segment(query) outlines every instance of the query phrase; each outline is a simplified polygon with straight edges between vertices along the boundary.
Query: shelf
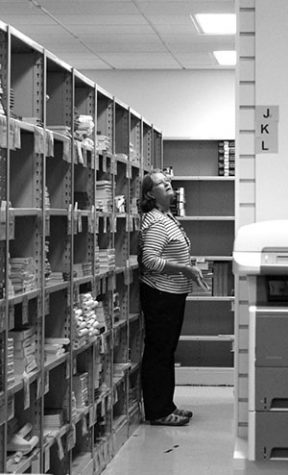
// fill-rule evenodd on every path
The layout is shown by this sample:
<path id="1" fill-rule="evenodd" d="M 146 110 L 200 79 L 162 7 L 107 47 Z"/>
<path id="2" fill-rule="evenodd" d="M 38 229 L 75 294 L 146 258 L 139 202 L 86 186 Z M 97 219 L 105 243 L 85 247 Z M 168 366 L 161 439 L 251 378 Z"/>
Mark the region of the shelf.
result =
<path id="1" fill-rule="evenodd" d="M 235 217 L 233 216 L 176 216 L 179 221 L 235 221 Z"/>
<path id="2" fill-rule="evenodd" d="M 232 335 L 204 335 L 206 336 L 198 335 L 194 335 L 196 336 L 190 335 L 181 335 L 179 341 L 198 341 L 213 342 L 230 341 L 234 341 L 234 336 Z"/>
<path id="3" fill-rule="evenodd" d="M 204 296 L 206 295 L 200 296 L 202 295 L 196 296 L 190 296 L 189 294 L 186 300 L 187 301 L 204 301 L 223 302 L 234 302 L 235 298 L 234 296 Z"/>
<path id="4" fill-rule="evenodd" d="M 175 181 L 221 181 L 219 182 L 226 181 L 230 181 L 234 182 L 235 180 L 235 176 L 185 176 L 187 175 L 182 176 L 178 175 L 180 176 L 175 176 L 171 177 L 172 182 Z"/>
<path id="5" fill-rule="evenodd" d="M 29 208 L 10 208 L 11 215 L 15 217 L 36 216 L 34 217 L 38 216 L 40 217 L 42 213 L 42 211 L 41 209 Z"/>

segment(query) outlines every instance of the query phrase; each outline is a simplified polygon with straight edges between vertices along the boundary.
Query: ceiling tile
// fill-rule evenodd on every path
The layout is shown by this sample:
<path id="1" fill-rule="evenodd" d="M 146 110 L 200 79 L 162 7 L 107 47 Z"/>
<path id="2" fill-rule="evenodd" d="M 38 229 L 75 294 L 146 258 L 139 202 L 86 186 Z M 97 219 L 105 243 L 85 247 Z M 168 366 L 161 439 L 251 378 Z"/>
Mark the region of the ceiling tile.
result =
<path id="1" fill-rule="evenodd" d="M 211 65 L 211 61 L 216 65 L 217 63 L 215 59 L 211 57 L 212 56 L 208 53 L 182 53 L 177 56 L 185 68 L 206 68 Z"/>
<path id="2" fill-rule="evenodd" d="M 59 20 L 63 23 L 67 25 L 104 25 L 140 25 L 147 24 L 146 20 L 143 16 L 139 14 L 129 15 L 116 15 L 83 14 L 65 14 L 57 16 Z"/>
<path id="3" fill-rule="evenodd" d="M 135 40 L 127 42 L 117 42 L 111 41 L 111 43 L 103 42 L 95 42 L 85 41 L 85 44 L 96 52 L 100 54 L 105 53 L 116 53 L 120 54 L 124 53 L 128 54 L 133 53 L 149 53 L 151 52 L 156 53 L 167 52 L 167 48 L 157 39 L 154 41 L 150 41 L 140 42 L 140 43 Z"/>
<path id="4" fill-rule="evenodd" d="M 97 35 L 100 39 L 104 34 L 106 38 L 112 35 L 118 37 L 139 36 L 156 35 L 150 25 L 98 25 L 94 26 L 86 25 L 84 29 L 82 25 L 73 25 L 73 32 L 77 35 L 81 34 L 82 37 L 93 37 L 93 35 Z"/>
<path id="5" fill-rule="evenodd" d="M 93 44 L 102 43 L 107 43 L 108 45 L 115 44 L 127 44 L 128 48 L 132 42 L 136 42 L 140 44 L 144 44 L 148 41 L 149 42 L 160 42 L 159 38 L 154 33 L 148 34 L 139 34 L 129 35 L 125 34 L 121 35 L 117 34 L 112 35 L 108 33 L 102 34 L 97 33 L 97 32 L 89 34 L 90 33 L 85 32 L 81 34 L 81 38 L 84 42 L 95 43 Z"/>
<path id="6" fill-rule="evenodd" d="M 68 11 L 73 12 L 73 14 L 84 14 L 91 15 L 89 14 L 108 15 L 129 15 L 138 14 L 138 11 L 135 5 L 132 1 L 126 1 L 92 0 L 38 0 L 38 3 L 53 15 L 65 15 Z"/>
<path id="7" fill-rule="evenodd" d="M 150 54 L 142 53 L 134 54 L 128 53 L 130 54 L 122 54 L 120 58 L 118 54 L 103 54 L 103 58 L 113 65 L 117 68 L 120 66 L 123 69 L 179 69 L 179 66 L 172 56 L 167 53 L 158 54 L 160 53 Z"/>
<path id="8" fill-rule="evenodd" d="M 82 54 L 84 53 L 79 54 L 63 53 L 62 58 L 63 60 L 69 64 L 77 69 L 111 69 L 111 67 L 105 62 L 95 56 L 88 54 Z"/>

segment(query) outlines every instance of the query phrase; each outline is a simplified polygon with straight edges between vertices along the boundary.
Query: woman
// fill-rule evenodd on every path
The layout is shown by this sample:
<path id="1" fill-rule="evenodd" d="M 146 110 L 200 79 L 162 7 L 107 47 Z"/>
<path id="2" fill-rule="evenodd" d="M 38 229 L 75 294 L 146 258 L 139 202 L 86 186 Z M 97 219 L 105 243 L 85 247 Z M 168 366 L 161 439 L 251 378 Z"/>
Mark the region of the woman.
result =
<path id="1" fill-rule="evenodd" d="M 186 298 L 191 289 L 192 279 L 203 287 L 204 283 L 202 273 L 197 267 L 191 265 L 190 248 L 190 241 L 179 223 L 170 212 L 170 205 L 174 195 L 170 180 L 164 173 L 159 170 L 155 170 L 144 176 L 140 206 L 143 213 L 139 241 L 140 296 L 145 325 L 145 342 L 142 363 L 142 383 L 145 417 L 152 425 L 169 425 L 178 426 L 187 424 L 192 416 L 192 412 L 177 408 L 173 401 L 175 384 L 174 356 L 181 330 L 184 314 Z"/>

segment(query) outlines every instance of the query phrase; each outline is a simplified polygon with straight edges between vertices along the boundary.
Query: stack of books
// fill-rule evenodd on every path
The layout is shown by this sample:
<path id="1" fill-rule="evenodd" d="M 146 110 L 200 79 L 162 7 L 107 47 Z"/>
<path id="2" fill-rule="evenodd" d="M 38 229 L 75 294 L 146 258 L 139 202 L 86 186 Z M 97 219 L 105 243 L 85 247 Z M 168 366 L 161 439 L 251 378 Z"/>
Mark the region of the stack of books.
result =
<path id="1" fill-rule="evenodd" d="M 101 249 L 99 250 L 99 254 L 100 272 L 104 272 L 113 271 L 115 268 L 115 262 L 116 264 L 115 255 L 115 250 L 116 249 L 113 248 L 109 249 Z"/>
<path id="2" fill-rule="evenodd" d="M 102 132 L 97 132 L 96 145 L 96 149 L 98 152 L 107 151 L 111 149 L 111 139 L 107 136 L 100 133 Z"/>
<path id="3" fill-rule="evenodd" d="M 111 212 L 112 210 L 112 185 L 111 181 L 107 180 L 97 180 L 96 183 L 95 204 L 96 210 L 104 212 Z"/>
<path id="4" fill-rule="evenodd" d="M 219 142 L 218 149 L 218 176 L 235 176 L 235 141 L 224 140 Z"/>
<path id="5" fill-rule="evenodd" d="M 9 338 L 13 338 L 14 352 L 14 369 L 16 374 L 23 374 L 24 372 L 29 373 L 36 369 L 37 369 L 36 352 L 36 341 L 35 328 L 27 326 L 20 329 L 9 332 Z"/>
<path id="6" fill-rule="evenodd" d="M 37 285 L 36 280 L 36 265 L 35 261 L 33 257 L 19 257 L 17 258 L 10 258 L 9 264 L 10 262 L 9 270 L 10 272 L 9 277 L 12 283 L 15 293 L 22 293 L 31 291 L 35 289 Z"/>
<path id="7" fill-rule="evenodd" d="M 175 192 L 174 198 L 171 207 L 171 211 L 174 216 L 178 216 L 182 217 L 186 216 L 185 203 L 186 205 L 185 195 L 185 191 L 184 187 L 179 187 L 174 190 Z"/>
<path id="8" fill-rule="evenodd" d="M 88 374 L 86 371 L 85 373 L 77 374 L 73 376 L 72 388 L 76 399 L 76 405 L 79 410 L 88 406 L 89 400 L 88 381 Z"/>
<path id="9" fill-rule="evenodd" d="M 7 339 L 7 381 L 8 387 L 14 383 L 15 381 L 14 359 L 14 339 L 10 337 L 10 338 Z M 1 361 L 4 361 L 4 358 L 1 358 Z"/>

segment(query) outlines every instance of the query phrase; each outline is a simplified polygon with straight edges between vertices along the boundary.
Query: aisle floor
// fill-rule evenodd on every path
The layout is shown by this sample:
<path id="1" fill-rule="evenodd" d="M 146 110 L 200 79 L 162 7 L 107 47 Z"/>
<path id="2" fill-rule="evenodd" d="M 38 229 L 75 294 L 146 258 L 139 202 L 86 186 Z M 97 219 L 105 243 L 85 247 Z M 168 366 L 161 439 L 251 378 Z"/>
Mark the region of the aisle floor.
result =
<path id="1" fill-rule="evenodd" d="M 232 475 L 233 437 L 233 387 L 210 387 L 176 386 L 175 401 L 177 405 L 193 411 L 193 418 L 188 426 L 176 427 L 152 426 L 148 424 L 141 424 L 116 455 L 104 471 L 102 475 Z"/>

